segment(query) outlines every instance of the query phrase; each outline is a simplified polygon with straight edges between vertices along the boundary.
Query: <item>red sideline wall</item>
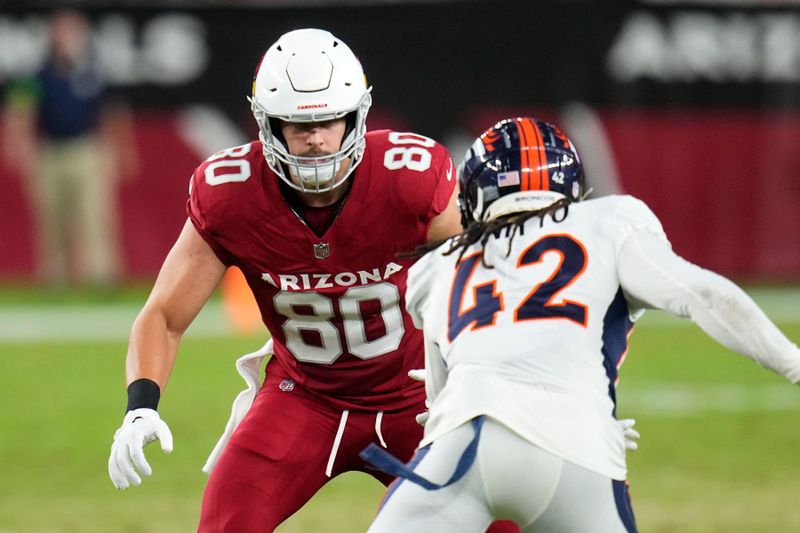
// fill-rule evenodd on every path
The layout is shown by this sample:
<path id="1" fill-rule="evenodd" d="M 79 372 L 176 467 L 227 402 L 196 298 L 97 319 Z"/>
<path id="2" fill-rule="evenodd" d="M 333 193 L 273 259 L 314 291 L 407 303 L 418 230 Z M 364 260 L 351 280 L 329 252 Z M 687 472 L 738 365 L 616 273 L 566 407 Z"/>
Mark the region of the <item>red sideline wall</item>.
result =
<path id="1" fill-rule="evenodd" d="M 181 140 L 176 130 L 176 122 L 170 113 L 140 114 L 136 118 L 135 135 L 140 158 L 140 175 L 120 184 L 117 195 L 121 228 L 121 240 L 125 275 L 129 278 L 151 277 L 156 272 L 171 245 L 177 237 L 185 219 L 185 203 L 188 191 L 188 181 L 193 169 L 202 159 Z M 5 162 L 0 161 L 0 187 L 5 193 L 0 201 L 0 247 L 3 251 L 0 261 L 0 279 L 35 280 L 36 247 L 34 241 L 34 224 L 27 191 L 20 177 L 10 172 Z"/>
<path id="2" fill-rule="evenodd" d="M 187 199 L 189 179 L 195 167 L 211 154 L 199 154 L 184 141 L 177 128 L 179 112 L 161 111 L 157 112 L 136 112 L 135 133 L 140 166 L 139 175 L 121 183 L 117 193 L 121 231 L 123 274 L 127 280 L 148 280 L 154 277 L 186 220 L 185 203 Z M 27 191 L 20 177 L 11 172 L 6 162 L 0 159 L 0 243 L 0 281 L 36 281 L 36 260 L 37 262 L 33 220 Z M 377 108 L 370 112 L 370 127 L 403 130 L 407 128 L 405 121 L 390 111 Z M 0 127 L 0 146 L 3 141 Z"/>
<path id="3" fill-rule="evenodd" d="M 755 111 L 599 110 L 625 191 L 646 201 L 662 221 L 675 250 L 700 265 L 743 281 L 800 282 L 800 112 Z M 183 225 L 189 175 L 198 162 L 209 154 L 197 154 L 181 140 L 175 126 L 175 115 L 168 112 L 136 114 L 136 136 L 141 158 L 141 175 L 118 188 L 126 278 L 152 278 Z M 0 280 L 34 280 L 35 255 L 31 212 L 22 182 L 0 160 Z M 473 113 L 466 121 L 472 133 L 509 114 L 507 109 Z M 401 120 L 379 112 L 371 116 L 370 127 L 404 128 Z"/>
<path id="4" fill-rule="evenodd" d="M 628 192 L 647 201 L 661 219 L 675 250 L 700 265 L 734 277 L 763 281 L 800 280 L 800 114 L 746 111 L 736 112 L 668 112 L 648 113 L 633 111 L 620 113 L 604 113 L 603 120 L 615 153 L 623 185 Z"/>
<path id="5" fill-rule="evenodd" d="M 601 110 L 597 111 L 613 154 L 623 191 L 643 199 L 660 219 L 675 251 L 695 263 L 741 281 L 760 282 L 800 282 L 800 112 L 764 110 Z M 548 110 L 503 108 L 474 113 L 468 122 L 472 131 L 480 131 L 497 120 L 518 114 L 528 114 L 559 123 L 558 116 Z"/>

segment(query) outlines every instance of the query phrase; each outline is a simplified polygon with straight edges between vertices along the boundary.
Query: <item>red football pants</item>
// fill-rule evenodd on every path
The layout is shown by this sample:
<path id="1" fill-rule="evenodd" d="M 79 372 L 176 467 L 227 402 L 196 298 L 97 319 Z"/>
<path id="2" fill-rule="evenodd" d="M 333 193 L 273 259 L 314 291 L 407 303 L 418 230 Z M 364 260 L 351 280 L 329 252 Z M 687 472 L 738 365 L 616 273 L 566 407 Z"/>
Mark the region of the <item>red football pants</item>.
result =
<path id="1" fill-rule="evenodd" d="M 370 474 L 387 486 L 392 480 L 391 476 L 374 470 L 358 457 L 359 452 L 373 442 L 380 445 L 376 424 L 377 412 L 349 411 L 332 465 L 330 477 L 326 476 L 326 469 L 343 416 L 342 412 L 319 401 L 297 385 L 290 392 L 279 389 L 282 377 L 268 375 L 251 408 L 226 447 L 213 470 L 204 493 L 198 533 L 259 533 L 270 532 L 304 505 L 331 478 L 348 471 L 360 471 Z M 404 462 L 410 460 L 423 433 L 414 417 L 425 407 L 415 406 L 407 410 L 383 413 L 379 428 L 389 451 Z M 516 527 L 507 528 L 496 523 L 489 531 L 495 533 L 519 531 Z"/>

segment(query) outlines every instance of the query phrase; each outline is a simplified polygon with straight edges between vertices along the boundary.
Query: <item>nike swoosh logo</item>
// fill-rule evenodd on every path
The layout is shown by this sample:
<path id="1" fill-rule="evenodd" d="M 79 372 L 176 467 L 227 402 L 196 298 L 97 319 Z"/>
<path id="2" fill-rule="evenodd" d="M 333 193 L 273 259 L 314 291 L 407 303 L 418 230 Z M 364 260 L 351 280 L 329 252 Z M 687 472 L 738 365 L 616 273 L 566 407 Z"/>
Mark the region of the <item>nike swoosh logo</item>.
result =
<path id="1" fill-rule="evenodd" d="M 447 180 L 450 181 L 452 180 L 453 164 L 451 159 L 450 164 L 450 165 L 446 173 Z"/>

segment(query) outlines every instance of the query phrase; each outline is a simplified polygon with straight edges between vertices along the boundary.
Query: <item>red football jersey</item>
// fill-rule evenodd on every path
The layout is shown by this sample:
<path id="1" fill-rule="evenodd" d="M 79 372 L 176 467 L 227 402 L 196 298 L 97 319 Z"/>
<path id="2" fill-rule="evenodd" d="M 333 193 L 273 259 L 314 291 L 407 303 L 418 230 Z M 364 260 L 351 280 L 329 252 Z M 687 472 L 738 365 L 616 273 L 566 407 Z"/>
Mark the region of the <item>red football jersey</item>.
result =
<path id="1" fill-rule="evenodd" d="M 193 174 L 187 211 L 195 227 L 225 264 L 239 266 L 256 298 L 264 322 L 274 339 L 276 359 L 288 376 L 297 383 L 324 396 L 342 409 L 392 410 L 407 407 L 424 398 L 424 386 L 407 378 L 406 371 L 424 366 L 422 335 L 404 310 L 407 270 L 414 260 L 397 258 L 397 253 L 410 251 L 425 241 L 431 220 L 446 208 L 456 182 L 454 167 L 445 148 L 431 139 L 415 134 L 384 130 L 367 133 L 364 157 L 351 176 L 352 186 L 336 218 L 320 238 L 299 218 L 282 195 L 278 178 L 266 164 L 259 141 L 220 152 L 201 164 Z"/>

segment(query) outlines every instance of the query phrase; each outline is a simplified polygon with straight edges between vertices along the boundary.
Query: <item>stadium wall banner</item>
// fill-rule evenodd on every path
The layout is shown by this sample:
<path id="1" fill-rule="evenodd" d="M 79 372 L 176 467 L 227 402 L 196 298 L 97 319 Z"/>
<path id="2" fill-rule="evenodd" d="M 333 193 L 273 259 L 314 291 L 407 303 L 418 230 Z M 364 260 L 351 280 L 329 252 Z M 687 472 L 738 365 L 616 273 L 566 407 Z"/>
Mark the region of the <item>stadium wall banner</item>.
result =
<path id="1" fill-rule="evenodd" d="M 447 2 L 438 4 L 320 7 L 159 9 L 93 5 L 89 14 L 100 67 L 109 83 L 122 92 L 135 110 L 136 138 L 142 164 L 138 178 L 120 185 L 118 196 L 126 274 L 133 279 L 153 276 L 184 222 L 188 177 L 199 162 L 218 150 L 255 138 L 256 130 L 245 98 L 262 51 L 281 33 L 304 25 L 326 28 L 347 42 L 363 61 L 375 102 L 368 121 L 369 127 L 416 131 L 445 142 L 458 162 L 471 138 L 500 118 L 530 113 L 558 123 L 576 141 L 597 194 L 631 193 L 645 200 L 661 219 L 675 249 L 692 261 L 744 281 L 800 281 L 800 116 L 800 10 L 743 3 L 739 7 L 661 2 L 548 1 L 534 2 Z M 0 214 L 0 279 L 33 279 L 36 261 L 31 210 L 22 182 L 0 160 L 1 209 Z M 36 72 L 46 53 L 45 11 L 4 9 L 0 3 L 0 89 L 15 77 Z"/>

